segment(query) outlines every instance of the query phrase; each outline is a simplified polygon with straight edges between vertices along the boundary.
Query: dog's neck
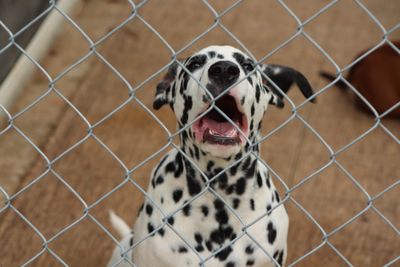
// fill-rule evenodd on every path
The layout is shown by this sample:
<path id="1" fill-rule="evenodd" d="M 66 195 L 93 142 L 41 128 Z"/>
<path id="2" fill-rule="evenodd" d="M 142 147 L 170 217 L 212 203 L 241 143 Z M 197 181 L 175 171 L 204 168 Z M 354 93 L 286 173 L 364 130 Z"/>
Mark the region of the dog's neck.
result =
<path id="1" fill-rule="evenodd" d="M 258 134 L 251 134 L 249 140 L 253 146 L 248 143 L 237 153 L 227 158 L 222 158 L 214 156 L 201 150 L 193 141 L 193 134 L 189 131 L 182 131 L 180 135 L 181 141 L 180 150 L 184 155 L 178 152 L 177 160 L 176 164 L 185 170 L 186 181 L 190 195 L 194 196 L 203 190 L 207 184 L 216 190 L 221 194 L 230 194 L 229 190 L 234 189 L 237 182 L 241 179 L 255 177 L 258 172 L 257 166 L 259 151 Z M 256 183 L 256 179 L 252 179 L 252 183 Z"/>

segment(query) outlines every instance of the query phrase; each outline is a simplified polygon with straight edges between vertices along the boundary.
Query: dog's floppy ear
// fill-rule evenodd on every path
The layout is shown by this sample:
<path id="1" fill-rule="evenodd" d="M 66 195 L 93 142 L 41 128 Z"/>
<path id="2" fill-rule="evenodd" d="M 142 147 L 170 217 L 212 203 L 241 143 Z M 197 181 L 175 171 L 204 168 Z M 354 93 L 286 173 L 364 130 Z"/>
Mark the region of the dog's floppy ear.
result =
<path id="1" fill-rule="evenodd" d="M 266 75 L 286 94 L 294 82 L 298 86 L 303 95 L 307 98 L 313 95 L 313 91 L 311 86 L 306 78 L 299 72 L 291 68 L 284 66 L 272 64 L 266 64 L 261 66 L 263 73 Z M 270 102 L 280 108 L 284 107 L 283 94 L 278 90 L 263 76 L 263 83 L 266 87 L 272 91 L 273 97 Z M 314 103 L 316 98 L 309 100 Z"/>
<path id="2" fill-rule="evenodd" d="M 153 108 L 157 110 L 161 108 L 164 104 L 169 104 L 170 100 L 168 95 L 172 88 L 171 87 L 173 83 L 175 80 L 177 74 L 178 62 L 174 61 L 169 67 L 167 72 L 162 79 L 158 84 L 156 88 L 156 92 L 155 97 L 153 103 Z"/>

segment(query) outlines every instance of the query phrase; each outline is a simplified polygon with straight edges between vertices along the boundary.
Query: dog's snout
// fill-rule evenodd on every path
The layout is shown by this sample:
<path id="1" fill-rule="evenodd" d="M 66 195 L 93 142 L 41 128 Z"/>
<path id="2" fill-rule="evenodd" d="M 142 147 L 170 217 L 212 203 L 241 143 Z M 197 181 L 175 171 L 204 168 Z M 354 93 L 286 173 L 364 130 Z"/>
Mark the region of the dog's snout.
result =
<path id="1" fill-rule="evenodd" d="M 228 61 L 220 61 L 216 63 L 215 63 L 209 68 L 208 73 L 210 79 L 214 84 L 224 87 L 222 88 L 227 88 L 235 82 L 236 82 L 239 76 L 240 72 L 239 68 L 235 63 Z"/>

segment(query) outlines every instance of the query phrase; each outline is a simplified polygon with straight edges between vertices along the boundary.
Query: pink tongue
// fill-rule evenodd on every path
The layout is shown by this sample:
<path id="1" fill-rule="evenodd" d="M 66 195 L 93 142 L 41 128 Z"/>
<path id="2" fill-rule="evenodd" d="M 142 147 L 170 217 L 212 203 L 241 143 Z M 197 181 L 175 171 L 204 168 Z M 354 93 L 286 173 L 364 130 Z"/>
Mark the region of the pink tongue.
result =
<path id="1" fill-rule="evenodd" d="M 218 122 L 211 120 L 207 118 L 202 119 L 202 124 L 201 128 L 204 133 L 208 128 L 211 134 L 216 135 L 227 137 L 232 137 L 232 138 L 236 137 L 238 131 L 237 130 L 230 122 Z"/>

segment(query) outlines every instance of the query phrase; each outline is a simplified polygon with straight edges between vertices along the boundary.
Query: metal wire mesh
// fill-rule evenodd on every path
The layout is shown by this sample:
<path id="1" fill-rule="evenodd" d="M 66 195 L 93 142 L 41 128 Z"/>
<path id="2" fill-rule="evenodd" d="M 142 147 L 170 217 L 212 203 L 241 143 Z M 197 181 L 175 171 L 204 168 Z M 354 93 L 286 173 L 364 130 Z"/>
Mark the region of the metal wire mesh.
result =
<path id="1" fill-rule="evenodd" d="M 50 246 L 52 242 L 88 217 L 103 230 L 117 245 L 118 241 L 102 223 L 90 213 L 90 210 L 126 184 L 131 183 L 140 190 L 147 200 L 151 203 L 162 213 L 165 220 L 154 232 L 164 227 L 169 227 L 199 258 L 200 266 L 207 266 L 207 261 L 227 246 L 231 245 L 244 236 L 248 237 L 257 244 L 256 239 L 248 233 L 247 229 L 266 216 L 267 212 L 250 224 L 245 224 L 240 216 L 210 185 L 224 170 L 212 177 L 207 177 L 188 156 L 184 157 L 202 174 L 207 181 L 203 190 L 173 214 L 166 214 L 146 192 L 131 176 L 136 170 L 164 152 L 168 147 L 173 147 L 183 153 L 173 140 L 183 129 L 172 133 L 157 116 L 136 96 L 136 92 L 162 73 L 197 41 L 216 28 L 220 29 L 228 35 L 236 43 L 238 47 L 254 58 L 251 51 L 222 22 L 222 18 L 231 11 L 240 8 L 240 0 L 221 12 L 217 11 L 210 2 L 206 0 L 202 1 L 214 18 L 214 22 L 211 26 L 180 49 L 176 51 L 153 26 L 140 15 L 140 9 L 151 0 L 146 0 L 136 3 L 130 0 L 131 15 L 97 41 L 93 41 L 74 20 L 58 8 L 55 1 L 50 1 L 48 8 L 27 25 L 17 32 L 11 32 L 5 23 L 0 20 L 0 27 L 8 33 L 9 41 L 7 45 L 0 49 L 0 54 L 11 47 L 15 47 L 34 64 L 38 71 L 44 74 L 48 81 L 48 90 L 23 109 L 16 114 L 12 114 L 4 107 L 0 105 L 0 111 L 7 119 L 7 125 L 0 131 L 0 136 L 13 129 L 34 148 L 46 162 L 47 167 L 45 171 L 22 188 L 18 192 L 10 194 L 0 186 L 0 191 L 5 199 L 5 205 L 0 207 L 0 215 L 7 210 L 12 210 L 39 236 L 43 244 L 42 250 L 25 262 L 22 266 L 28 266 L 44 253 L 49 253 L 62 265 L 69 266 Z M 278 206 L 290 201 L 295 204 L 318 229 L 323 234 L 319 245 L 293 261 L 288 263 L 290 267 L 299 263 L 322 247 L 328 245 L 342 260 L 344 265 L 353 266 L 351 262 L 339 251 L 331 241 L 330 237 L 345 228 L 358 218 L 368 211 L 373 211 L 390 227 L 394 230 L 394 234 L 399 236 L 400 232 L 395 223 L 388 218 L 373 204 L 388 192 L 400 185 L 400 179 L 377 194 L 371 195 L 361 184 L 336 158 L 351 147 L 363 139 L 375 129 L 380 128 L 400 146 L 400 140 L 382 122 L 382 118 L 400 106 L 399 102 L 383 113 L 379 114 L 363 95 L 358 92 L 345 78 L 342 74 L 371 53 L 385 44 L 389 45 L 400 55 L 399 49 L 389 40 L 389 35 L 400 28 L 400 23 L 390 29 L 386 29 L 362 1 L 353 0 L 359 7 L 381 30 L 382 40 L 358 58 L 343 68 L 339 67 L 329 54 L 303 28 L 325 12 L 329 11 L 339 0 L 333 1 L 305 20 L 301 20 L 296 14 L 283 0 L 276 0 L 282 7 L 297 23 L 297 31 L 273 50 L 256 60 L 257 64 L 263 62 L 282 49 L 299 36 L 303 36 L 307 41 L 323 54 L 336 69 L 337 79 L 327 85 L 316 93 L 312 98 L 318 97 L 340 80 L 346 83 L 349 87 L 368 107 L 375 118 L 375 124 L 349 143 L 338 150 L 334 150 L 330 145 L 312 125 L 300 114 L 299 109 L 309 104 L 310 98 L 297 105 L 285 94 L 285 99 L 290 106 L 292 113 L 290 117 L 278 127 L 261 138 L 260 143 L 265 141 L 292 121 L 296 120 L 302 123 L 305 128 L 314 135 L 329 152 L 329 161 L 323 166 L 309 175 L 293 186 L 288 186 L 274 169 L 260 158 L 263 163 L 283 186 L 285 191 L 285 196 L 280 202 Z M 157 151 L 140 163 L 132 168 L 127 167 L 123 161 L 94 133 L 94 129 L 125 106 L 134 101 L 158 123 L 168 136 L 168 142 Z M 242 224 L 242 233 L 223 247 L 212 253 L 207 258 L 203 258 L 167 220 L 206 192 L 211 193 L 217 198 L 223 201 L 229 210 Z M 128 90 L 128 96 L 124 102 L 94 124 L 90 123 L 85 116 L 56 86 L 57 82 L 72 70 L 93 55 L 106 65 L 124 84 Z M 304 184 L 331 166 L 337 166 L 368 200 L 365 207 L 355 215 L 339 226 L 330 231 L 325 230 L 306 208 L 305 208 L 291 195 Z M 170 53 L 171 61 L 139 84 L 133 87 L 123 74 L 98 51 L 98 47 L 132 20 L 140 20 L 146 28 L 157 36 Z M 86 54 L 55 77 L 51 76 L 48 71 L 19 45 L 15 40 L 21 34 L 31 25 L 53 10 L 57 12 L 84 37 L 90 48 Z M 56 93 L 82 120 L 86 124 L 87 134 L 81 139 L 54 158 L 50 158 L 13 122 L 23 114 L 29 112 L 50 93 Z M 66 154 L 80 146 L 88 139 L 93 139 L 124 169 L 125 175 L 123 181 L 116 187 L 91 204 L 87 204 L 78 191 L 73 188 L 53 167 L 57 162 L 62 161 Z M 82 216 L 50 238 L 46 238 L 36 226 L 13 205 L 13 201 L 20 196 L 49 173 L 53 174 L 81 203 L 84 208 Z M 400 255 L 395 258 L 387 259 L 386 266 L 395 266 L 400 259 Z M 259 246 L 262 251 L 277 264 L 275 259 Z M 146 239 L 136 242 L 126 253 Z M 250 152 L 236 162 L 243 160 L 250 154 L 258 155 Z M 194 122 L 190 122 L 184 128 L 190 127 Z M 125 258 L 132 266 L 137 266 Z"/>

